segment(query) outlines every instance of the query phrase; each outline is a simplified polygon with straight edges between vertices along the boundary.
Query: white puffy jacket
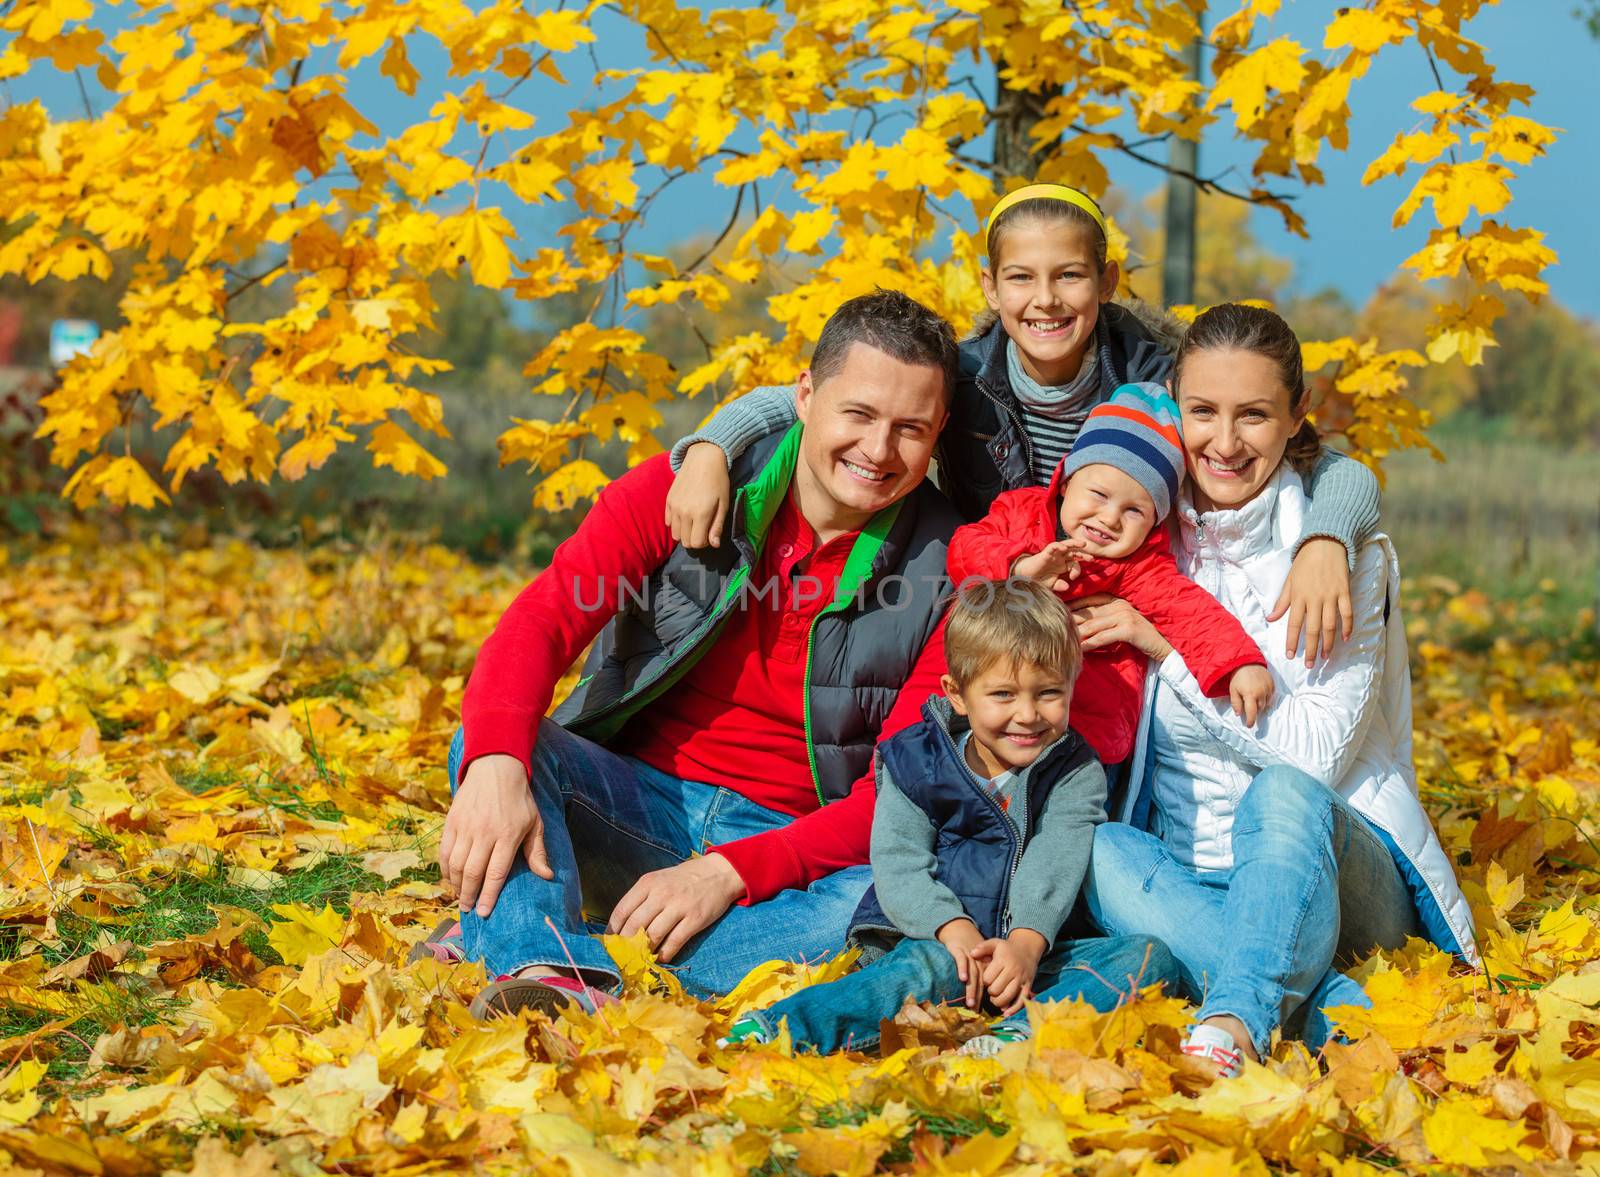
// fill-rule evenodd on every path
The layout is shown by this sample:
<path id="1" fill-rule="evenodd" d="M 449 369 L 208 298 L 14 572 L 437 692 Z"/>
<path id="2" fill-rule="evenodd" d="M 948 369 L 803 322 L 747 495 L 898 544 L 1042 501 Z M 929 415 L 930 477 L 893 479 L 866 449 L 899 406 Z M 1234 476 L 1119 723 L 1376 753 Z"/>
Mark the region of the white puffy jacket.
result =
<path id="1" fill-rule="evenodd" d="M 1351 586 L 1356 621 L 1351 639 L 1313 669 L 1285 655 L 1287 618 L 1265 621 L 1288 574 L 1307 504 L 1300 478 L 1285 463 L 1260 495 L 1238 510 L 1209 513 L 1202 524 L 1186 491 L 1178 507 L 1179 533 L 1175 546 L 1178 566 L 1227 608 L 1262 647 L 1277 686 L 1272 704 L 1253 730 L 1236 717 L 1227 701 L 1207 698 L 1175 652 L 1146 681 L 1144 705 L 1129 785 L 1118 818 L 1148 828 L 1151 823 L 1150 723 L 1157 689 L 1174 691 L 1215 740 L 1219 749 L 1209 763 L 1195 765 L 1200 786 L 1190 793 L 1191 814 L 1171 812 L 1183 800 L 1174 792 L 1163 793 L 1164 823 L 1188 820 L 1186 849 L 1202 864 L 1231 863 L 1231 810 L 1256 772 L 1274 763 L 1297 767 L 1329 786 L 1369 821 L 1388 846 L 1414 895 L 1421 923 L 1435 943 L 1476 965 L 1478 958 L 1471 914 L 1449 861 L 1418 798 L 1412 756 L 1412 715 L 1407 646 L 1398 603 L 1399 569 L 1392 543 L 1381 534 L 1361 545 Z"/>

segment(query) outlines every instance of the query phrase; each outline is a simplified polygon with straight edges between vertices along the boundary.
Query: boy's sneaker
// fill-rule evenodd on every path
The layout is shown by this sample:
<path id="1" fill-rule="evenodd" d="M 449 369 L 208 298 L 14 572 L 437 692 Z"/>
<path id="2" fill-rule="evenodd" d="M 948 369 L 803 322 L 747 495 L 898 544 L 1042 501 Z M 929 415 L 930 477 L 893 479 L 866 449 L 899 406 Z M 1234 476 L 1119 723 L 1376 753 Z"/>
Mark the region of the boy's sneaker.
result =
<path id="1" fill-rule="evenodd" d="M 1241 1073 L 1243 1056 L 1232 1034 L 1216 1026 L 1203 1024 L 1197 1026 L 1181 1044 L 1180 1049 L 1183 1054 L 1204 1059 L 1217 1068 L 1219 1077 L 1229 1079 L 1237 1077 Z"/>
<path id="2" fill-rule="evenodd" d="M 969 1040 L 957 1049 L 957 1053 L 966 1057 L 991 1058 L 998 1054 L 1004 1047 L 1016 1042 L 1027 1041 L 1032 1035 L 1026 1026 L 1003 1023 L 998 1023 L 992 1027 L 988 1033 Z"/>
<path id="3" fill-rule="evenodd" d="M 407 958 L 407 964 L 426 959 L 433 959 L 442 964 L 458 963 L 464 960 L 461 925 L 459 919 L 446 919 L 433 930 L 425 941 L 413 946 Z"/>
<path id="4" fill-rule="evenodd" d="M 546 976 L 506 976 L 485 987 L 472 1001 L 468 1011 L 477 1019 L 483 1021 L 496 1017 L 514 1015 L 524 1009 L 534 1009 L 553 1017 L 573 1006 L 593 1015 L 601 1007 L 617 1004 L 618 999 L 573 977 L 550 975 Z"/>
<path id="5" fill-rule="evenodd" d="M 724 1048 L 736 1045 L 758 1045 L 770 1043 L 771 1037 L 766 1028 L 756 1018 L 746 1017 L 733 1022 L 726 1036 L 717 1040 L 717 1047 Z"/>

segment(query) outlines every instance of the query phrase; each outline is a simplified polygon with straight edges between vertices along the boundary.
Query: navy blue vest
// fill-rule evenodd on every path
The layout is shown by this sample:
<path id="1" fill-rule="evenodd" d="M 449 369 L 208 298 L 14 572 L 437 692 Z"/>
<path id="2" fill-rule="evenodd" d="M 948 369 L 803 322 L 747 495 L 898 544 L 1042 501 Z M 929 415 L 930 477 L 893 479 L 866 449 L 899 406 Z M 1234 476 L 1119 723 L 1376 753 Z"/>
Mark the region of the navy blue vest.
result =
<path id="1" fill-rule="evenodd" d="M 1009 933 L 1009 885 L 1025 846 L 1013 822 L 966 765 L 956 749 L 956 739 L 965 727 L 964 719 L 952 731 L 942 724 L 937 708 L 948 705 L 936 698 L 923 706 L 924 720 L 879 744 L 877 769 L 927 814 L 935 829 L 936 878 L 955 893 L 985 939 Z M 1078 734 L 1070 730 L 1030 768 L 1026 800 L 1029 838 L 1053 787 L 1095 756 Z M 875 886 L 867 890 L 851 922 L 850 937 L 860 932 L 899 934 L 879 904 Z"/>

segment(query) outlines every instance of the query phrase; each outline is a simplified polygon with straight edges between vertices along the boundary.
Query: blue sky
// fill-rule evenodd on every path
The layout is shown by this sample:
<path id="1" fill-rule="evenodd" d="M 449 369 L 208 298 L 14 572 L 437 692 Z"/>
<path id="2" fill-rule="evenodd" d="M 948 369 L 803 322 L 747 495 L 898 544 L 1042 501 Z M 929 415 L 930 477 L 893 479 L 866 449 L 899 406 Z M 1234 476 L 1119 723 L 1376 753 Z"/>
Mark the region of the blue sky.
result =
<path id="1" fill-rule="evenodd" d="M 1593 224 L 1594 190 L 1600 174 L 1600 128 L 1593 117 L 1600 46 L 1571 13 L 1572 0 L 1506 0 L 1476 17 L 1469 32 L 1485 45 L 1503 77 L 1532 85 L 1538 91 L 1527 114 L 1564 132 L 1545 158 L 1524 169 L 1514 183 L 1509 223 L 1542 228 L 1561 263 L 1547 274 L 1556 298 L 1575 311 L 1600 318 L 1600 233 Z M 1304 192 L 1296 202 L 1312 233 L 1309 242 L 1285 233 L 1275 212 L 1255 213 L 1254 226 L 1264 245 L 1294 261 L 1297 289 L 1308 292 L 1332 285 L 1360 304 L 1426 237 L 1429 220 L 1426 208 L 1406 230 L 1390 231 L 1390 218 L 1415 176 L 1362 187 L 1358 181 L 1367 164 L 1398 132 L 1415 128 L 1420 117 L 1407 106 L 1414 96 L 1433 87 L 1426 60 L 1414 44 L 1388 50 L 1352 96 L 1351 150 L 1323 153 L 1326 186 Z M 389 134 L 424 114 L 445 83 L 445 59 L 413 51 L 413 60 L 425 78 L 416 98 L 404 99 L 377 72 L 374 60 L 351 78 L 351 99 Z M 639 248 L 658 251 L 685 236 L 719 229 L 729 208 L 728 192 L 686 183 L 664 197 L 635 241 Z M 594 100 L 587 54 L 581 51 L 562 60 L 573 86 L 559 87 L 538 78 L 516 95 L 519 102 L 539 118 L 535 133 L 557 129 L 575 100 Z M 45 67 L 4 86 L 13 101 L 39 97 L 58 117 L 79 117 L 84 109 L 75 80 Z M 1273 33 L 1293 36 L 1314 53 L 1320 51 L 1321 31 L 1337 4 L 1290 0 L 1273 22 Z M 1240 183 L 1248 178 L 1248 152 L 1218 123 L 1201 147 L 1201 172 L 1209 176 L 1235 166 Z M 506 210 L 520 233 L 519 251 L 529 252 L 545 243 L 566 212 L 562 205 Z M 642 46 L 614 23 L 596 50 L 602 68 L 624 68 L 646 63 Z M 1138 197 L 1160 185 L 1160 176 L 1135 162 L 1109 159 L 1113 184 Z M 105 101 L 89 76 L 91 102 Z"/>

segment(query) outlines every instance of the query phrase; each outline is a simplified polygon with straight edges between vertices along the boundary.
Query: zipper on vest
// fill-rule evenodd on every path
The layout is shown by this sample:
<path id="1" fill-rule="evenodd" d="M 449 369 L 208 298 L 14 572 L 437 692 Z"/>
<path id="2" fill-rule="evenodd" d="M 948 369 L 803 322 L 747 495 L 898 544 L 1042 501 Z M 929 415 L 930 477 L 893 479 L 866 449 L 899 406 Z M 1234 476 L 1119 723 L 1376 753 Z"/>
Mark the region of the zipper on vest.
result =
<path id="1" fill-rule="evenodd" d="M 826 804 L 817 764 L 814 740 L 811 701 L 811 671 L 816 625 L 828 611 L 824 610 L 813 618 L 808 630 L 803 680 L 803 723 L 810 773 L 820 808 Z"/>
<path id="2" fill-rule="evenodd" d="M 953 758 L 967 775 L 970 783 L 991 807 L 1001 821 L 1011 833 L 1013 840 L 1013 851 L 1001 913 L 998 935 L 1003 937 L 1009 934 L 1011 921 L 1010 902 L 1011 885 L 1020 866 L 1020 861 L 1023 851 L 1023 839 L 1021 830 L 1015 821 L 998 802 L 990 791 L 977 783 L 976 776 L 966 764 L 963 757 L 949 733 L 942 724 L 936 724 L 951 751 Z M 1027 806 L 1027 790 L 1021 792 L 1023 806 Z"/>

